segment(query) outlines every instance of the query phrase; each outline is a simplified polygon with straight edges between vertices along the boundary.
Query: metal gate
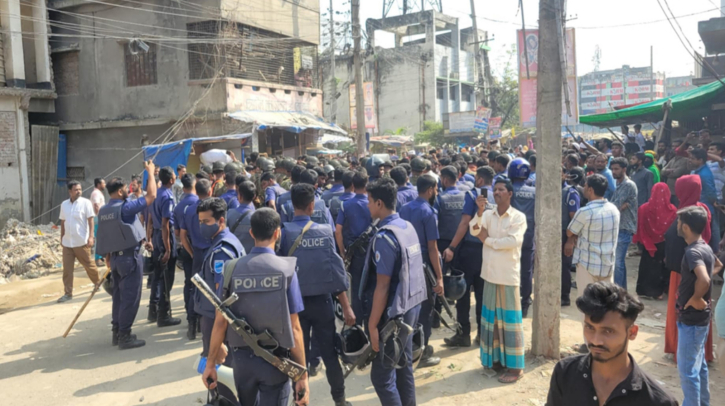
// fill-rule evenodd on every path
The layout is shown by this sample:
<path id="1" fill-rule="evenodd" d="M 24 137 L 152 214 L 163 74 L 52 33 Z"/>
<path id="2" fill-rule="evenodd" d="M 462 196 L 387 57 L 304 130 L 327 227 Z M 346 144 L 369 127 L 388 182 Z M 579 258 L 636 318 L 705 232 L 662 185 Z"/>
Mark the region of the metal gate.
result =
<path id="1" fill-rule="evenodd" d="M 32 149 L 31 160 L 31 194 L 32 216 L 34 224 L 46 224 L 53 221 L 52 213 L 58 210 L 52 211 L 54 196 L 57 192 L 57 174 L 59 131 L 59 127 L 32 125 L 31 130 Z"/>

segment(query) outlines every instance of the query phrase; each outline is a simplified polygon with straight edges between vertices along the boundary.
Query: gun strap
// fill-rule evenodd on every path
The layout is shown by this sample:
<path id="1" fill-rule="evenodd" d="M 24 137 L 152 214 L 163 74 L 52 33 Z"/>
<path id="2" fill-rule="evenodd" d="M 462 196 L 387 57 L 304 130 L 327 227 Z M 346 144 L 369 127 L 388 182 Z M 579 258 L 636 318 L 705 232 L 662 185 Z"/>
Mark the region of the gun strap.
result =
<path id="1" fill-rule="evenodd" d="M 233 272 L 236 265 L 240 258 L 235 258 L 227 261 L 224 265 L 223 271 L 224 275 L 224 280 L 223 285 L 225 289 L 229 290 L 230 285 Z"/>
<path id="2" fill-rule="evenodd" d="M 300 234 L 295 240 L 293 244 L 288 253 L 288 256 L 292 256 L 294 252 L 295 252 L 302 240 L 304 235 L 311 227 L 314 222 L 310 220 L 305 226 Z"/>
<path id="3" fill-rule="evenodd" d="M 234 224 L 231 228 L 230 230 L 233 234 L 237 228 L 244 219 L 248 216 L 251 211 L 252 210 L 248 210 L 244 212 L 240 217 Z"/>

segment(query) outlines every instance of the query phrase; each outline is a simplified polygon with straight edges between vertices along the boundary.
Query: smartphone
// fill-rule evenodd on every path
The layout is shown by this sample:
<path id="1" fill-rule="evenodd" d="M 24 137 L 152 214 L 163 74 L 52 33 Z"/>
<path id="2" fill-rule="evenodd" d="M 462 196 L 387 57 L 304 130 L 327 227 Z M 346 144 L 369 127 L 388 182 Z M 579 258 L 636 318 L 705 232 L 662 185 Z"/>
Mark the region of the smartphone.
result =
<path id="1" fill-rule="evenodd" d="M 487 199 L 488 199 L 488 189 L 486 188 L 481 188 L 480 195 Z"/>

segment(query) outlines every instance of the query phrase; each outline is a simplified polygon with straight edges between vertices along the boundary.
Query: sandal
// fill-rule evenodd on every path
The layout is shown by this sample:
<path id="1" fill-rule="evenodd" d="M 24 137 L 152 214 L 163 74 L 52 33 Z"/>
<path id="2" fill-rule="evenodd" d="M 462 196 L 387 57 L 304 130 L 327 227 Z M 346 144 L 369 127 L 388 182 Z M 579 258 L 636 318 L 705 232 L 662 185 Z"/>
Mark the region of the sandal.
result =
<path id="1" fill-rule="evenodd" d="M 520 373 L 516 373 L 509 371 L 508 371 L 498 378 L 499 383 L 510 384 L 515 383 L 523 377 L 523 371 L 520 371 Z"/>

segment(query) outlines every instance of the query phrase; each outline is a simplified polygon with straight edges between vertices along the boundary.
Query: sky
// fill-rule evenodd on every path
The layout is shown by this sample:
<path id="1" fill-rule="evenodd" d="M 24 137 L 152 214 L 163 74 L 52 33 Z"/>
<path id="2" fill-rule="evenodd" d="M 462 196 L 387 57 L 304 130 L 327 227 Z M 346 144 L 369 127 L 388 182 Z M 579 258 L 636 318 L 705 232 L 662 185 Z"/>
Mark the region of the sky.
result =
<path id="1" fill-rule="evenodd" d="M 650 46 L 654 46 L 654 71 L 665 73 L 669 77 L 689 75 L 694 72 L 695 62 L 676 35 L 659 6 L 657 0 L 611 0 L 605 1 L 569 0 L 567 11 L 570 19 L 566 26 L 576 28 L 577 76 L 581 76 L 594 70 L 593 56 L 597 45 L 601 48 L 600 70 L 616 69 L 626 65 L 633 67 L 650 66 Z M 517 0 L 475 0 L 478 29 L 487 31 L 496 38 L 488 44 L 493 48 L 489 55 L 495 74 L 499 74 L 507 59 L 505 51 L 516 41 L 516 30 L 521 28 L 521 16 Z M 698 33 L 697 22 L 720 16 L 721 0 L 666 0 L 684 32 L 683 40 L 687 46 L 687 38 L 695 50 L 703 54 L 704 48 Z M 471 26 L 470 9 L 470 0 L 443 0 L 443 13 L 460 18 L 462 28 Z M 363 27 L 367 18 L 381 18 L 383 0 L 362 0 L 361 20 Z M 537 28 L 538 0 L 523 0 L 527 28 Z M 336 11 L 343 11 L 350 8 L 350 0 L 335 0 Z M 402 0 L 397 0 L 388 15 L 392 16 L 402 14 Z M 376 45 L 387 47 L 392 46 L 391 38 L 386 45 L 380 38 L 384 36 L 377 32 Z M 321 13 L 326 13 L 329 4 L 327 0 L 321 0 Z M 408 0 L 409 4 L 415 3 L 413 12 L 420 10 L 420 0 Z M 425 9 L 432 9 L 431 3 L 427 3 Z M 665 0 L 659 0 L 666 9 Z"/>

